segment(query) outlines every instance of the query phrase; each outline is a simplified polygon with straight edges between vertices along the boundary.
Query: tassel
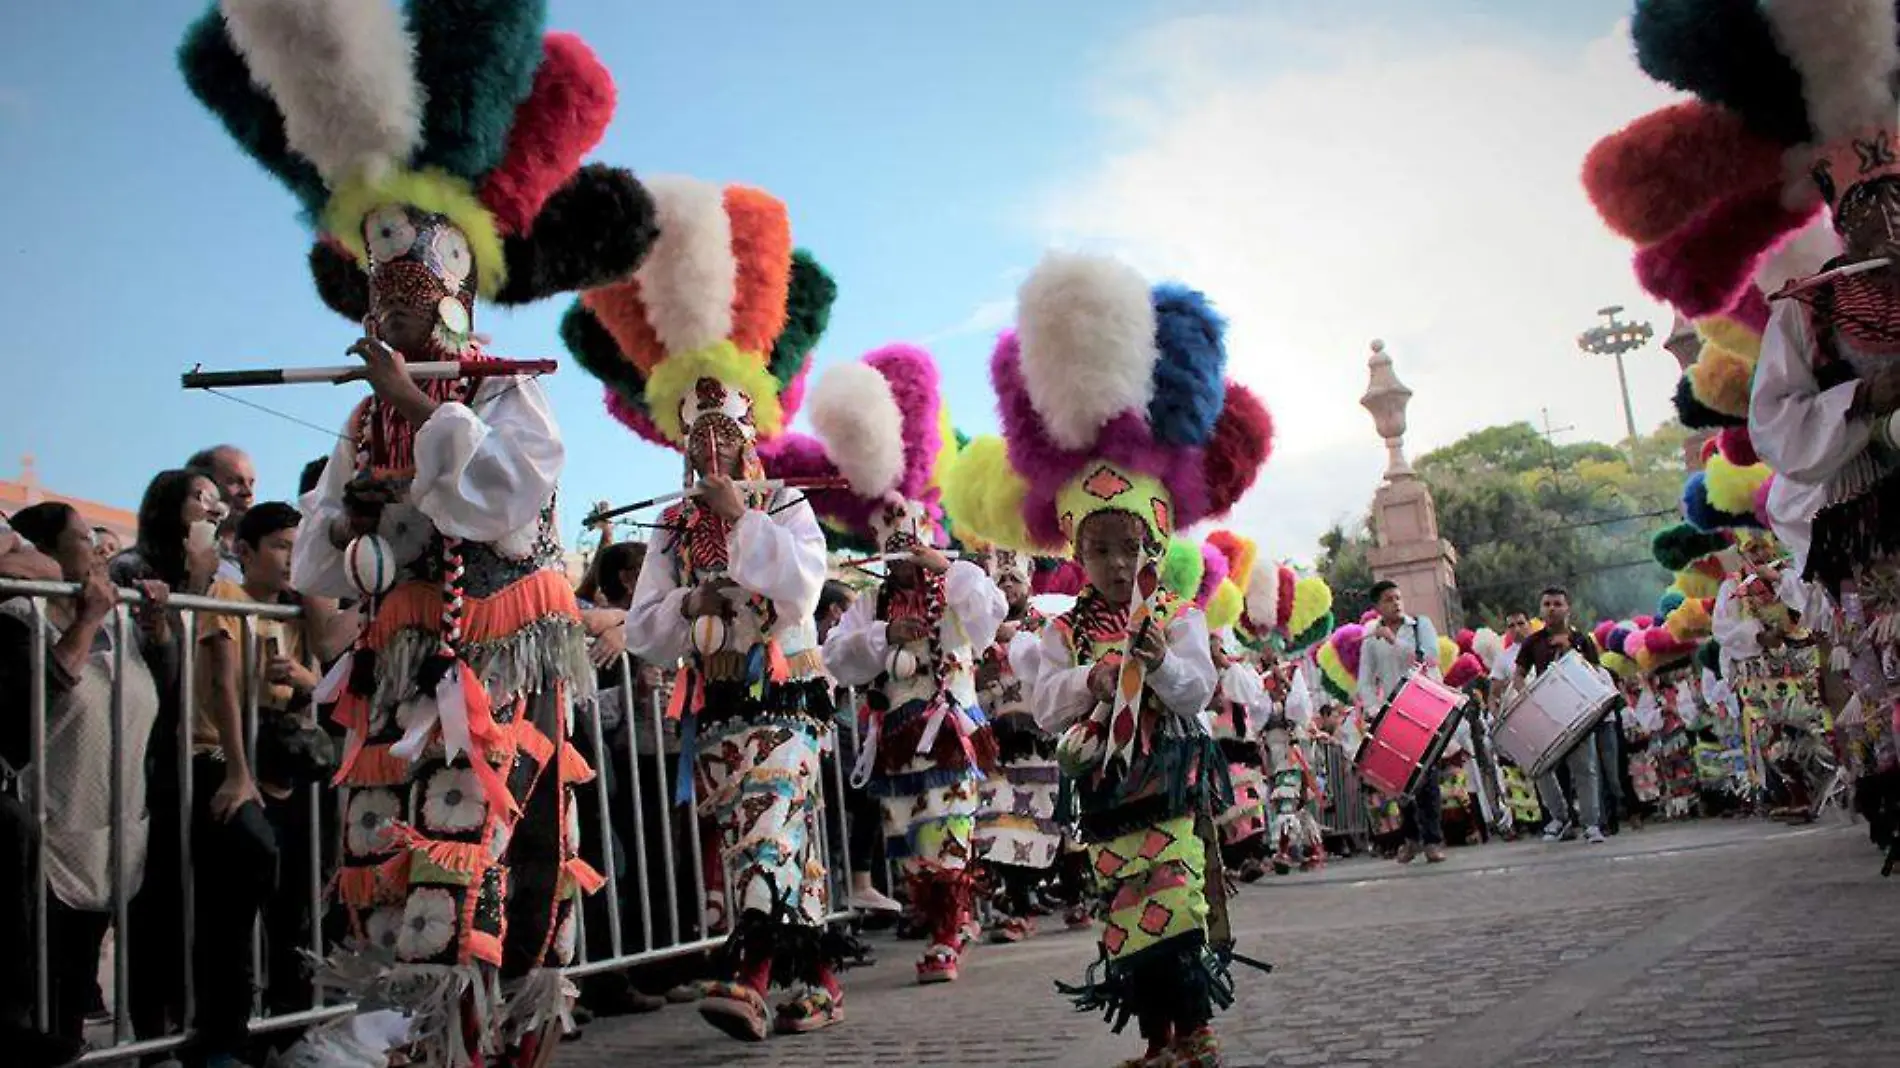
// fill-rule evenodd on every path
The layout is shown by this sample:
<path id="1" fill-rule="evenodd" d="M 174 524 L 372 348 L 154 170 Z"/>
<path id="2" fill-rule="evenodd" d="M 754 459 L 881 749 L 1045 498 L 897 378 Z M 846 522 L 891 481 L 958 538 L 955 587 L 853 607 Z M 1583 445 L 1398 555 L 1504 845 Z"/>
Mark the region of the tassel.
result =
<path id="1" fill-rule="evenodd" d="M 694 675 L 690 667 L 682 665 L 676 673 L 665 717 L 672 722 L 678 722 L 686 710 L 693 687 Z"/>
<path id="2" fill-rule="evenodd" d="M 354 652 L 349 652 L 339 659 L 324 676 L 312 693 L 311 697 L 312 703 L 319 706 L 336 704 L 344 691 L 345 684 L 353 680 Z"/>
<path id="3" fill-rule="evenodd" d="M 690 803 L 694 795 L 693 780 L 698 716 L 687 716 L 683 722 L 679 759 L 676 766 L 675 779 L 675 804 L 683 806 Z"/>

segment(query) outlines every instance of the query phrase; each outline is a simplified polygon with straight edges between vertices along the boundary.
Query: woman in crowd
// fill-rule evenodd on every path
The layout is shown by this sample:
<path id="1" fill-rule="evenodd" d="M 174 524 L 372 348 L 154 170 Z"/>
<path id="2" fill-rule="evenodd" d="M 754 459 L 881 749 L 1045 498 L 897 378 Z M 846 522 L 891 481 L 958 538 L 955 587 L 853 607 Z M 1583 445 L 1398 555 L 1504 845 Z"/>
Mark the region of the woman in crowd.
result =
<path id="1" fill-rule="evenodd" d="M 150 842 L 143 890 L 133 901 L 128 933 L 130 937 L 131 999 L 127 1007 L 140 1038 L 155 1038 L 178 1031 L 184 1024 L 185 960 L 182 917 L 181 794 L 178 745 L 182 713 L 177 685 L 159 687 L 157 717 L 147 754 L 145 783 Z M 107 574 L 114 587 L 156 580 L 177 593 L 203 594 L 208 588 L 221 561 L 215 532 L 223 510 L 217 486 L 201 474 L 176 468 L 156 474 L 141 498 L 134 546 L 110 561 Z M 174 618 L 171 637 L 174 645 L 181 634 Z"/>
<path id="2" fill-rule="evenodd" d="M 0 702 L 10 711 L 0 723 L 0 757 L 29 784 L 28 764 L 42 761 L 45 773 L 44 872 L 47 883 L 47 929 L 52 1035 L 67 1054 L 79 1048 L 86 1014 L 99 999 L 96 982 L 102 942 L 114 908 L 112 762 L 115 758 L 112 721 L 115 662 L 123 641 L 122 730 L 118 748 L 123 836 L 119 846 L 121 884 L 127 896 L 139 892 L 147 854 L 146 755 L 162 693 L 174 685 L 176 663 L 165 606 L 168 590 L 161 581 L 142 582 L 136 631 L 122 612 L 95 551 L 93 533 L 70 504 L 47 502 L 24 509 L 13 519 L 13 530 L 37 551 L 58 564 L 61 579 L 81 585 L 78 598 L 50 600 L 45 607 L 45 729 L 42 752 L 31 752 L 33 614 L 29 599 L 13 599 L 0 608 Z"/>

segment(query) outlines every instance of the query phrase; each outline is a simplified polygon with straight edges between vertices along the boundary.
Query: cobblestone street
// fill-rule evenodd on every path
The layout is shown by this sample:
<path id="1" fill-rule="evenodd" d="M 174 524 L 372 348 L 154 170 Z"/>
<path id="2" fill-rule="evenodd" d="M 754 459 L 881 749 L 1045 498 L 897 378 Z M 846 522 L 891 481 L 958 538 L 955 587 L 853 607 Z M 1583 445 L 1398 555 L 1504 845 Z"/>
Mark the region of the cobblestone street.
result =
<path id="1" fill-rule="evenodd" d="M 1238 968 L 1239 1001 L 1218 1020 L 1231 1066 L 1370 1064 L 1455 1068 L 1497 1065 L 1642 1065 L 1663 1068 L 1869 1066 L 1900 1063 L 1900 940 L 1894 937 L 1900 882 L 1883 881 L 1863 827 L 1834 823 L 1798 831 L 1752 822 L 1712 822 L 1625 833 L 1607 845 L 1520 843 L 1454 850 L 1442 867 L 1355 861 L 1246 888 L 1234 906 L 1240 952 L 1275 963 L 1272 976 Z M 690 1008 L 596 1023 L 560 1057 L 567 1068 L 745 1065 L 1109 1065 L 1137 1051 L 1134 1035 L 1110 1036 L 1097 1017 L 1071 1013 L 1051 982 L 1078 978 L 1094 951 L 1088 935 L 1055 932 L 1014 947 L 976 947 L 955 985 L 921 990 L 911 980 L 913 944 L 877 943 L 881 964 L 849 973 L 847 1023 L 817 1035 L 744 1046 L 715 1035 Z"/>

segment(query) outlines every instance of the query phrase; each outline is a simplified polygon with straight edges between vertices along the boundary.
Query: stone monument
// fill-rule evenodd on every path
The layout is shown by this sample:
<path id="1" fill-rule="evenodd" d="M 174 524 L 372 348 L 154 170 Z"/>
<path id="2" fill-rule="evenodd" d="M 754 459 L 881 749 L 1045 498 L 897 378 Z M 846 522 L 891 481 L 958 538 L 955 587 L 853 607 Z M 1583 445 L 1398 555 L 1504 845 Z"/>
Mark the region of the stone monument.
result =
<path id="1" fill-rule="evenodd" d="M 1388 450 L 1387 468 L 1373 501 L 1372 526 L 1375 543 L 1367 555 L 1375 579 L 1395 581 L 1402 591 L 1409 614 L 1430 618 L 1442 635 L 1454 634 L 1463 619 L 1455 582 L 1456 549 L 1440 535 L 1433 499 L 1428 485 L 1413 470 L 1404 453 L 1403 438 L 1407 427 L 1406 411 L 1413 392 L 1397 378 L 1382 340 L 1371 342 L 1369 387 L 1361 398 Z"/>

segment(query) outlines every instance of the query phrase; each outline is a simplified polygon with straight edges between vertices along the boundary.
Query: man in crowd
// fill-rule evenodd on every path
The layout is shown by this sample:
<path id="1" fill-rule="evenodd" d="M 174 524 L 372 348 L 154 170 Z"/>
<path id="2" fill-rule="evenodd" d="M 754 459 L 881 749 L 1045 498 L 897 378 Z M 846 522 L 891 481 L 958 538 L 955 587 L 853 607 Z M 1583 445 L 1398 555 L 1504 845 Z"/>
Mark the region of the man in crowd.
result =
<path id="1" fill-rule="evenodd" d="M 1405 611 L 1402 590 L 1391 580 L 1379 580 L 1369 592 L 1379 616 L 1367 629 L 1361 657 L 1358 700 L 1364 715 L 1370 718 L 1399 691 L 1414 668 L 1422 668 L 1430 677 L 1438 678 L 1438 636 L 1430 618 L 1409 616 Z M 1403 840 L 1396 859 L 1403 864 L 1412 862 L 1421 850 L 1430 864 L 1445 861 L 1439 769 L 1435 766 L 1426 771 L 1412 796 L 1400 799 Z"/>
<path id="2" fill-rule="evenodd" d="M 242 567 L 238 555 L 236 531 L 245 514 L 251 508 L 255 495 L 256 475 L 254 465 L 247 454 L 233 445 L 222 444 L 201 450 L 190 457 L 185 465 L 187 469 L 203 474 L 216 485 L 225 508 L 225 515 L 220 525 L 221 563 L 217 578 L 235 583 L 242 582 Z"/>
<path id="3" fill-rule="evenodd" d="M 1591 635 L 1571 624 L 1569 595 L 1564 588 L 1553 586 L 1541 592 L 1540 609 L 1544 627 L 1523 641 L 1514 666 L 1515 685 L 1519 688 L 1573 650 L 1592 665 L 1598 665 L 1598 652 Z M 1593 843 L 1605 842 L 1602 830 L 1603 786 L 1598 750 L 1601 741 L 1587 741 L 1575 747 L 1566 759 L 1572 792 L 1585 839 Z M 1566 797 L 1555 769 L 1538 779 L 1538 792 L 1550 816 L 1543 838 L 1552 842 L 1560 840 L 1570 831 L 1570 801 Z M 1607 723 L 1613 733 L 1616 724 L 1612 718 Z"/>

